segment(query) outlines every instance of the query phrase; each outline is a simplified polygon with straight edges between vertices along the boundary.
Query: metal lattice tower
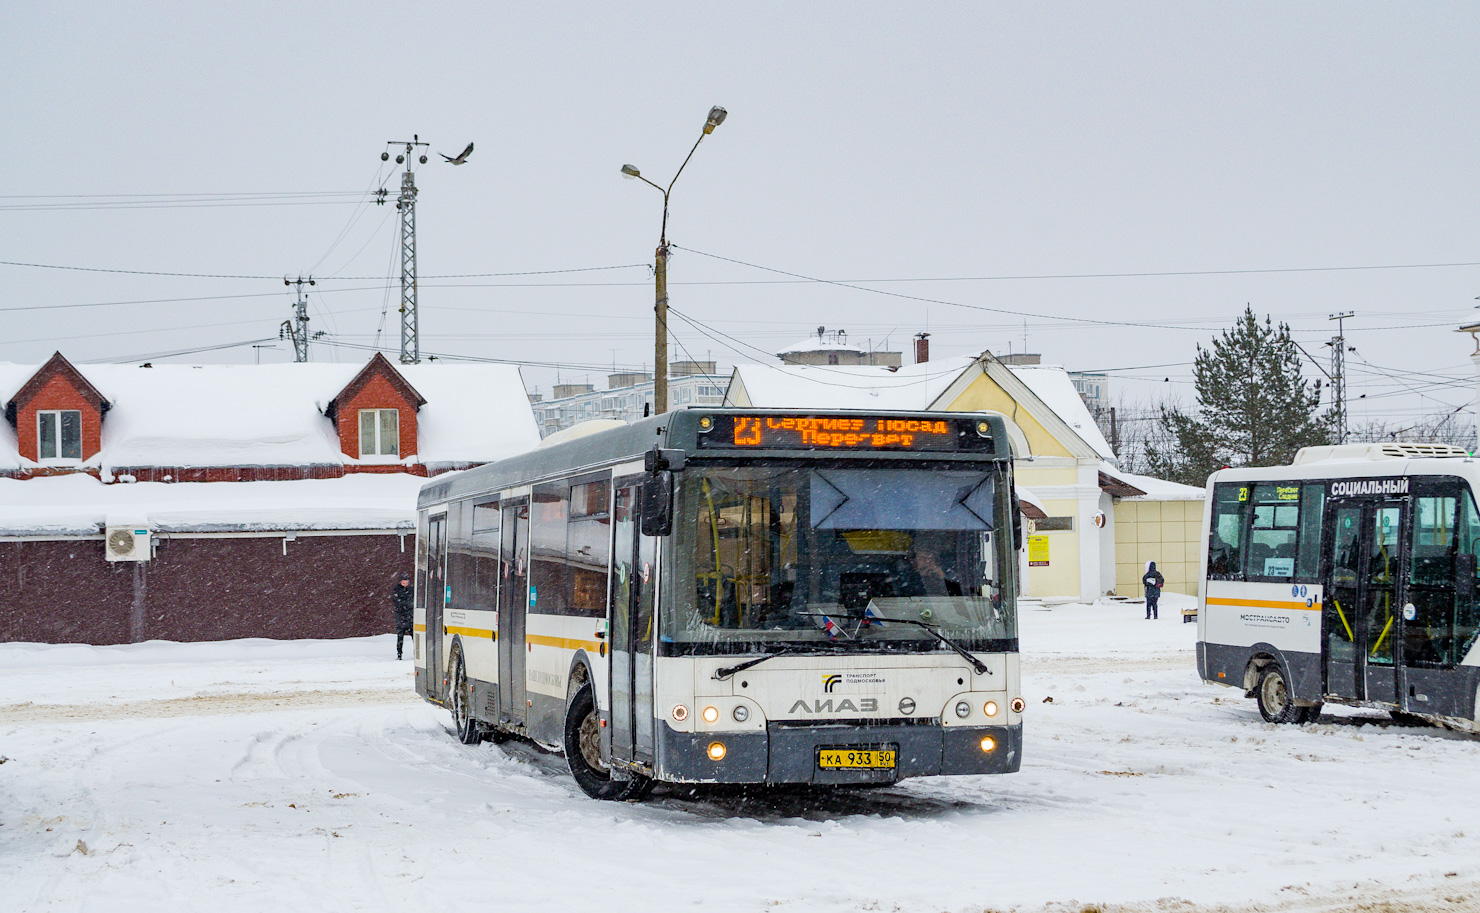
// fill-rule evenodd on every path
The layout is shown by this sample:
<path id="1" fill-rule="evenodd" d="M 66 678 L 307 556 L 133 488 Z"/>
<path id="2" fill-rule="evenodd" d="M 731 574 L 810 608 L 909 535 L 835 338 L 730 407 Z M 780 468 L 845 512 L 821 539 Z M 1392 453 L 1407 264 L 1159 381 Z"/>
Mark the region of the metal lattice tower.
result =
<path id="1" fill-rule="evenodd" d="M 1338 331 L 1336 336 L 1328 343 L 1331 347 L 1331 370 L 1332 396 L 1336 412 L 1338 443 L 1344 443 L 1348 434 L 1348 421 L 1346 391 L 1344 380 L 1344 362 L 1347 349 L 1344 338 L 1344 319 L 1355 315 L 1354 310 L 1329 315 L 1329 319 L 1338 321 Z"/>
<path id="2" fill-rule="evenodd" d="M 294 306 L 294 315 L 292 319 L 283 322 L 280 331 L 280 338 L 286 336 L 291 339 L 294 350 L 294 363 L 300 363 L 309 361 L 309 317 L 307 311 L 307 303 L 304 285 L 317 285 L 312 277 L 306 278 L 300 276 L 295 280 L 284 279 L 285 286 L 297 285 L 297 299 Z"/>
<path id="3" fill-rule="evenodd" d="M 396 206 L 401 215 L 400 243 L 401 257 L 401 328 L 399 361 L 404 364 L 420 363 L 418 298 L 417 287 L 415 226 L 415 204 L 417 193 L 414 178 L 415 163 L 426 164 L 427 155 L 416 156 L 416 147 L 428 147 L 428 143 L 419 140 L 419 135 L 414 135 L 412 141 L 389 141 L 386 146 L 404 146 L 404 152 L 395 156 L 396 165 L 406 165 Z M 389 149 L 381 154 L 381 161 L 389 161 L 390 153 Z M 377 202 L 384 202 L 385 191 L 382 187 Z"/>
<path id="4" fill-rule="evenodd" d="M 397 204 L 401 217 L 401 306 L 400 363 L 411 364 L 420 362 L 416 259 L 415 216 L 415 203 L 417 192 L 414 181 L 414 173 L 409 166 L 403 175 L 401 189 Z"/>

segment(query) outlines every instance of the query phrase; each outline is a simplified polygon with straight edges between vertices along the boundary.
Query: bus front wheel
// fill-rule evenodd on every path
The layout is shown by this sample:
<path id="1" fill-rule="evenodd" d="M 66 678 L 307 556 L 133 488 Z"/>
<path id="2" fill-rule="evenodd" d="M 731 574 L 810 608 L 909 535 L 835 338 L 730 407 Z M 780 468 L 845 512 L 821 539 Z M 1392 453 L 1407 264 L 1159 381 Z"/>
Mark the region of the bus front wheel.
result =
<path id="1" fill-rule="evenodd" d="M 1303 708 L 1298 707 L 1291 696 L 1287 681 L 1278 663 L 1272 661 L 1261 670 L 1256 689 L 1256 699 L 1261 715 L 1265 721 L 1272 723 L 1289 723 L 1302 722 L 1304 715 Z"/>
<path id="2" fill-rule="evenodd" d="M 586 795 L 599 800 L 623 800 L 640 798 L 646 791 L 650 781 L 646 778 L 635 774 L 626 780 L 614 778 L 610 769 L 601 758 L 600 743 L 600 721 L 592 687 L 589 682 L 581 686 L 567 708 L 564 730 L 564 749 L 570 771 L 577 784 Z"/>

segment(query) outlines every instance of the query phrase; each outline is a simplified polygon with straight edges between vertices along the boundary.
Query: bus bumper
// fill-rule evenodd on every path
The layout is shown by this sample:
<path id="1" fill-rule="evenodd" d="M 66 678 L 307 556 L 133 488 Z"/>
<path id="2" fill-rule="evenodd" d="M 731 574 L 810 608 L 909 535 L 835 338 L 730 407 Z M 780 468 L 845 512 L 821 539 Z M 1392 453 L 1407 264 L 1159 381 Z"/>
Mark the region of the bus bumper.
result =
<path id="1" fill-rule="evenodd" d="M 1021 767 L 1022 724 L 991 727 L 943 727 L 935 725 L 874 726 L 866 727 L 844 725 L 787 727 L 771 723 L 765 732 L 687 733 L 674 731 L 666 723 L 658 725 L 657 779 L 672 782 L 857 785 L 895 782 L 908 777 L 965 774 L 1015 773 Z M 885 748 L 896 750 L 896 766 L 892 769 L 822 769 L 817 762 L 821 748 Z M 717 741 L 725 747 L 722 760 L 710 760 L 709 747 Z M 993 740 L 992 750 L 984 751 L 981 744 L 987 736 Z"/>

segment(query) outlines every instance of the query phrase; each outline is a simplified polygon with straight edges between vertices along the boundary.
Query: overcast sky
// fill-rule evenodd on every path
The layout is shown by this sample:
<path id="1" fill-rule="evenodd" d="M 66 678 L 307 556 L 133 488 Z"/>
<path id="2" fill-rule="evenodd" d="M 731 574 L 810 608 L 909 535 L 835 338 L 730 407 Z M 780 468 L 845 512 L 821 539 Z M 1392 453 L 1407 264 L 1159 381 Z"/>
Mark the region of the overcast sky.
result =
<path id="1" fill-rule="evenodd" d="M 1135 400 L 1190 392 L 1190 360 L 1246 306 L 1289 322 L 1314 357 L 1325 361 L 1333 311 L 1351 310 L 1353 414 L 1394 422 L 1470 402 L 1470 342 L 1453 328 L 1472 319 L 1480 284 L 1480 8 L 1473 4 L 729 4 L 259 4 L 8 4 L 0 15 L 0 113 L 8 154 L 0 185 L 0 260 L 71 267 L 256 277 L 210 279 L 0 266 L 0 361 L 38 362 L 58 348 L 75 361 L 165 360 L 167 353 L 271 338 L 273 349 L 238 346 L 173 356 L 172 361 L 289 361 L 292 348 L 275 340 L 292 301 L 278 277 L 314 274 L 313 327 L 350 346 L 398 346 L 395 208 L 364 204 L 366 191 L 400 182 L 378 159 L 387 141 L 417 134 L 431 143 L 433 162 L 417 170 L 423 352 L 561 364 L 560 377 L 603 384 L 607 367 L 651 364 L 651 259 L 662 213 L 659 193 L 618 173 L 626 161 L 666 184 L 717 103 L 730 117 L 700 148 L 672 194 L 670 279 L 677 357 L 754 361 L 822 326 L 907 351 L 913 333 L 929 330 L 935 356 L 1028 349 L 1073 369 L 1120 369 L 1113 393 Z M 319 194 L 170 206 L 100 194 Z M 367 350 L 316 344 L 314 360 L 363 361 Z M 548 393 L 556 368 L 530 367 L 525 382 Z M 785 274 L 857 283 L 889 294 L 789 280 Z M 438 276 L 624 268 L 520 277 L 434 278 Z M 464 167 L 440 163 L 472 140 L 478 147 Z"/>

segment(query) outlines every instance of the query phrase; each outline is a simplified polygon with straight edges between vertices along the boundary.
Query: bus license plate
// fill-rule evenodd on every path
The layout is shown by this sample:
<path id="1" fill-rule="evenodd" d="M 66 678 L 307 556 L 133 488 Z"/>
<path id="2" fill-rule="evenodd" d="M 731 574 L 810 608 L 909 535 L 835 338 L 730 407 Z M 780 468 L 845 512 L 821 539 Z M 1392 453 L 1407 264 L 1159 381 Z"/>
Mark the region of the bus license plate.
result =
<path id="1" fill-rule="evenodd" d="M 896 750 L 848 749 L 824 749 L 819 752 L 818 764 L 820 768 L 827 769 L 849 768 L 854 769 L 893 769 L 896 765 Z"/>

